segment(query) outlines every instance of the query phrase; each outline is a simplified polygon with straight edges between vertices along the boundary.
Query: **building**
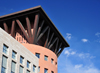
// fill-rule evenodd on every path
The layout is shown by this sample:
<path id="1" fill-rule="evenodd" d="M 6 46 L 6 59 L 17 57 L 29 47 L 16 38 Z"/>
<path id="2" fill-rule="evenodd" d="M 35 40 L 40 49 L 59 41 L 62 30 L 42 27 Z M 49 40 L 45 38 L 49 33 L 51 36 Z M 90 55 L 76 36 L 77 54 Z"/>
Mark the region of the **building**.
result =
<path id="1" fill-rule="evenodd" d="M 3 38 L 1 39 L 0 40 L 0 73 L 38 73 L 38 71 L 39 59 L 32 53 L 22 45 L 18 42 L 12 37 L 8 34 L 2 29 L 0 27 L 0 38 Z"/>
<path id="2" fill-rule="evenodd" d="M 69 47 L 69 45 L 57 29 L 44 11 L 41 6 L 36 6 L 38 7 L 35 7 L 21 11 L 10 14 L 3 16 L 0 17 L 0 27 L 3 29 L 14 38 L 19 42 L 31 52 L 38 57 L 39 61 L 39 73 L 57 73 L 57 59 L 65 47 Z"/>

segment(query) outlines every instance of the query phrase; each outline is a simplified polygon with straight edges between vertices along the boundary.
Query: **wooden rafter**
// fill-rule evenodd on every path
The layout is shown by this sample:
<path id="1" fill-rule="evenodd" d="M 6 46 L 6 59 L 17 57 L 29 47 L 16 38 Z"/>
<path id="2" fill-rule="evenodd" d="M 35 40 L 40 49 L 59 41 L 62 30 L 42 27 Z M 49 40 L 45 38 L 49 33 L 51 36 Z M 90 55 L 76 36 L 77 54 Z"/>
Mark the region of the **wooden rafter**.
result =
<path id="1" fill-rule="evenodd" d="M 58 39 L 56 44 L 55 53 L 56 53 L 59 41 L 59 39 Z"/>
<path id="2" fill-rule="evenodd" d="M 29 39 L 29 37 L 25 31 L 25 30 L 21 22 L 17 19 L 16 20 L 16 21 L 18 24 L 21 30 L 28 41 L 30 42 Z"/>
<path id="3" fill-rule="evenodd" d="M 36 44 L 37 39 L 36 41 L 36 39 L 37 35 L 36 37 L 38 28 L 39 18 L 39 14 L 37 14 L 36 16 L 35 14 L 34 26 L 33 30 L 34 28 L 33 33 L 32 41 L 33 39 L 33 44 Z"/>
<path id="4" fill-rule="evenodd" d="M 61 48 L 62 49 L 58 52 L 57 57 L 59 57 L 59 56 L 63 50 L 64 48 L 65 47 Z"/>
<path id="5" fill-rule="evenodd" d="M 15 36 L 14 31 L 15 33 L 15 20 L 13 20 L 12 23 L 11 32 L 11 36 L 14 37 Z"/>
<path id="6" fill-rule="evenodd" d="M 49 27 L 48 25 L 41 33 L 37 39 L 37 43 L 41 37 L 42 37 Z"/>
<path id="7" fill-rule="evenodd" d="M 8 32 L 8 27 L 5 21 L 3 24 L 4 28 L 4 29 L 8 34 L 9 30 Z"/>
<path id="8" fill-rule="evenodd" d="M 48 49 L 49 47 L 54 35 L 54 34 L 53 32 L 50 38 L 50 42 L 49 40 L 47 47 Z"/>
<path id="9" fill-rule="evenodd" d="M 53 41 L 49 47 L 50 50 L 51 48 L 57 40 L 59 38 L 56 37 L 54 41 L 53 39 Z"/>
<path id="10" fill-rule="evenodd" d="M 30 21 L 28 17 L 26 17 L 26 22 L 28 30 L 28 33 L 29 37 L 32 37 L 31 26 Z"/>
<path id="11" fill-rule="evenodd" d="M 50 33 L 50 27 L 48 30 L 47 39 L 46 39 L 44 47 L 47 47 L 48 42 Z"/>
<path id="12" fill-rule="evenodd" d="M 57 47 L 56 54 L 57 54 L 62 45 L 62 44 L 61 42 L 58 48 Z"/>
<path id="13" fill-rule="evenodd" d="M 44 23 L 44 19 L 41 23 L 41 25 L 38 30 L 37 34 L 37 38 L 38 37 L 40 33 Z"/>

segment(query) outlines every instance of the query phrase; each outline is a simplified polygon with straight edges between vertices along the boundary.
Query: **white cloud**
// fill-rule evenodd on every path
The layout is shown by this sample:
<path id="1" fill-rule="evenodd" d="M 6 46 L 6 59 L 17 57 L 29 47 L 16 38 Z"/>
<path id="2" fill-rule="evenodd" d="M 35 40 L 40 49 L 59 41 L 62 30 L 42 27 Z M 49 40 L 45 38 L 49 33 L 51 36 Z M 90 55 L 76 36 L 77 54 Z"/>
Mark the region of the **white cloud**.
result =
<path id="1" fill-rule="evenodd" d="M 66 55 L 67 53 L 67 58 L 70 54 L 70 53 L 67 49 L 65 52 Z"/>
<path id="2" fill-rule="evenodd" d="M 96 58 L 96 56 L 91 56 L 90 59 Z"/>
<path id="3" fill-rule="evenodd" d="M 68 58 L 69 56 L 73 55 L 82 59 L 87 59 L 85 58 L 89 59 L 92 59 L 96 57 L 97 56 L 93 56 L 89 54 L 91 53 L 76 53 L 78 52 L 71 50 L 73 49 L 69 49 L 65 50 L 64 54 L 67 55 Z"/>
<path id="4" fill-rule="evenodd" d="M 71 38 L 72 34 L 70 33 L 66 33 L 66 37 L 69 41 L 72 37 Z"/>
<path id="5" fill-rule="evenodd" d="M 82 64 L 78 64 L 80 65 L 75 65 L 75 69 L 78 69 L 82 67 L 84 65 Z"/>
<path id="6" fill-rule="evenodd" d="M 76 52 L 71 52 L 71 56 L 72 55 L 76 54 Z"/>
<path id="7" fill-rule="evenodd" d="M 100 37 L 100 33 L 98 31 L 95 35 L 98 37 Z"/>
<path id="8" fill-rule="evenodd" d="M 66 50 L 64 54 L 68 55 L 66 56 L 69 57 L 69 55 L 73 55 L 77 53 L 74 51 L 71 50 L 73 49 L 68 49 L 70 50 Z"/>
<path id="9" fill-rule="evenodd" d="M 88 39 L 82 39 L 82 42 L 88 42 Z"/>
<path id="10" fill-rule="evenodd" d="M 81 58 L 90 58 L 91 57 L 89 53 L 80 53 L 77 55 Z"/>
<path id="11" fill-rule="evenodd" d="M 71 63 L 66 63 L 66 72 L 64 73 L 100 73 L 100 70 L 98 69 L 93 65 L 92 64 L 83 66 L 83 64 L 75 65 L 74 65 Z"/>

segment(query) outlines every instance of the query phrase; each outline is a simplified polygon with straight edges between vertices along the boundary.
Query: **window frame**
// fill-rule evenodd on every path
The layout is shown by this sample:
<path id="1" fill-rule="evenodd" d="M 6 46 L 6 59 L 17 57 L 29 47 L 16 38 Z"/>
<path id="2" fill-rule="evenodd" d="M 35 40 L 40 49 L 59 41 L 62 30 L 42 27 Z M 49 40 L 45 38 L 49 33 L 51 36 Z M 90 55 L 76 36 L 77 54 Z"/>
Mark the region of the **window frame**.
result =
<path id="1" fill-rule="evenodd" d="M 40 59 L 40 53 L 35 53 L 35 56 Z"/>
<path id="2" fill-rule="evenodd" d="M 37 71 L 36 70 L 36 66 L 34 64 L 33 66 L 33 72 Z"/>
<path id="3" fill-rule="evenodd" d="M 30 63 L 27 59 L 27 68 L 30 68 Z"/>
<path id="4" fill-rule="evenodd" d="M 22 65 L 24 61 L 24 57 L 22 56 L 20 56 L 20 62 Z"/>
<path id="5" fill-rule="evenodd" d="M 12 58 L 16 60 L 16 56 L 17 52 L 16 53 L 13 49 L 12 52 Z"/>
<path id="6" fill-rule="evenodd" d="M 46 55 L 44 55 L 44 60 L 47 61 L 48 61 L 48 56 Z"/>
<path id="7" fill-rule="evenodd" d="M 3 45 L 3 53 L 8 54 L 8 46 L 4 44 Z"/>

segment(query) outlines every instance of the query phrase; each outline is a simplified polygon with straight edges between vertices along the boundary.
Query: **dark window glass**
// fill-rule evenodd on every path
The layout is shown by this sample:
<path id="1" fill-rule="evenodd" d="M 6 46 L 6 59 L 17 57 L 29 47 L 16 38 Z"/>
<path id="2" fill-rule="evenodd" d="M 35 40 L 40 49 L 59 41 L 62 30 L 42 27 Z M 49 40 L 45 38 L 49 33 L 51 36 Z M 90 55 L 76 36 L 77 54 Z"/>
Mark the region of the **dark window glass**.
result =
<path id="1" fill-rule="evenodd" d="M 33 65 L 33 72 L 35 72 L 36 67 L 37 66 Z"/>
<path id="2" fill-rule="evenodd" d="M 24 59 L 21 55 L 20 57 L 20 63 L 23 64 L 23 61 Z"/>
<path id="3" fill-rule="evenodd" d="M 8 47 L 5 45 L 3 45 L 3 51 L 6 55 L 7 53 Z"/>
<path id="4" fill-rule="evenodd" d="M 30 64 L 30 63 L 31 62 L 27 61 L 27 68 L 29 68 Z"/>
<path id="5" fill-rule="evenodd" d="M 12 58 L 15 59 L 16 59 L 16 52 L 14 51 L 12 51 Z"/>
<path id="6" fill-rule="evenodd" d="M 38 53 L 34 54 L 39 58 L 40 58 L 40 54 Z"/>
<path id="7" fill-rule="evenodd" d="M 45 55 L 44 58 L 45 62 L 46 61 L 48 60 L 48 56 Z"/>
<path id="8" fill-rule="evenodd" d="M 1 73 L 6 73 L 7 65 L 7 57 L 3 56 L 2 59 L 2 64 Z"/>
<path id="9" fill-rule="evenodd" d="M 51 59 L 51 63 L 53 64 L 54 59 Z"/>
<path id="10" fill-rule="evenodd" d="M 48 73 L 48 69 L 45 68 L 44 71 L 44 73 Z"/>

